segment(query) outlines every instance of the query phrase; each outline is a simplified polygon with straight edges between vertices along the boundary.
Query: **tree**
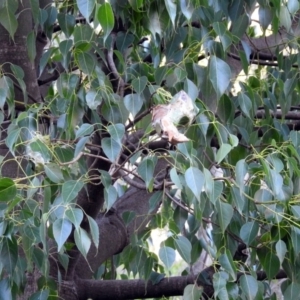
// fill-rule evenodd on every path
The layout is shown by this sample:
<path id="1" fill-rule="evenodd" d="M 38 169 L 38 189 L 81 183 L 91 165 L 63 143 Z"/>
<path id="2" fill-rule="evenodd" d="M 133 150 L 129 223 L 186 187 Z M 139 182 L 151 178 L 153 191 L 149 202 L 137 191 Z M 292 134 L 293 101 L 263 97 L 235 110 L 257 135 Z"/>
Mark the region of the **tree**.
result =
<path id="1" fill-rule="evenodd" d="M 2 0 L 0 4 L 0 74 L 1 166 L 0 191 L 0 264 L 1 268 L 0 299 L 119 299 L 154 298 L 184 295 L 184 299 L 277 299 L 271 284 L 274 279 L 286 279 L 279 285 L 285 299 L 297 298 L 300 291 L 300 240 L 299 169 L 300 156 L 299 51 L 298 0 L 262 1 L 131 0 L 125 1 L 81 0 Z M 169 233 L 156 255 L 150 248 L 151 232 L 158 227 Z M 171 276 L 176 251 L 188 266 L 179 276 Z M 203 267 L 203 253 L 208 253 L 212 261 L 211 266 Z"/>

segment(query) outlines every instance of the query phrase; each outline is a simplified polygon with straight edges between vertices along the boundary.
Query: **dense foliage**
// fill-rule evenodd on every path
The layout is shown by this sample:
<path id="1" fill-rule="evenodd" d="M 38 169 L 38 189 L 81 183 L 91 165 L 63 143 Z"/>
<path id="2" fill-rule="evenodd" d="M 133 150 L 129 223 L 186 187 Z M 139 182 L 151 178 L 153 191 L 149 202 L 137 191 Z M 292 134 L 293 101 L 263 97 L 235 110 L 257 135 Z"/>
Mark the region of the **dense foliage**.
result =
<path id="1" fill-rule="evenodd" d="M 300 205 L 299 201 L 300 185 L 300 107 L 298 1 L 294 0 L 203 0 L 130 0 L 126 1 L 110 0 L 1 0 L 0 5 L 0 109 L 1 136 L 0 221 L 0 299 L 7 299 L 88 299 L 128 299 L 184 295 L 184 299 L 214 298 L 219 299 L 277 299 L 271 284 L 274 279 L 287 279 L 278 285 L 285 299 L 296 299 L 300 292 Z M 162 228 L 167 234 L 157 253 L 152 249 L 153 229 Z M 173 280 L 176 252 L 188 267 Z M 205 268 L 204 253 L 208 253 L 212 264 Z M 192 108 L 185 121 L 182 117 L 188 107 Z M 159 113 L 169 110 L 165 120 Z M 160 126 L 154 130 L 152 119 Z M 189 103 L 180 107 L 183 98 Z"/>

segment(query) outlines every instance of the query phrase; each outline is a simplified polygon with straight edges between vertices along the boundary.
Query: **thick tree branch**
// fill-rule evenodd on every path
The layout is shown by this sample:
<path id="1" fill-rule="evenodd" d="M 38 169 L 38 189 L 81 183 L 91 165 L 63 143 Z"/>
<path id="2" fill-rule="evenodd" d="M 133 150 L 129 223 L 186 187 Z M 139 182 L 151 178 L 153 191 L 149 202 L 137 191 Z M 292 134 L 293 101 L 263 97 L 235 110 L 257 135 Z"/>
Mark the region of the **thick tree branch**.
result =
<path id="1" fill-rule="evenodd" d="M 93 280 L 77 280 L 78 291 L 78 299 L 81 300 L 91 298 L 94 300 L 107 300 L 126 299 L 149 298 L 167 297 L 179 295 L 182 295 L 185 287 L 189 284 L 194 284 L 195 276 L 190 275 L 188 276 L 182 276 L 165 278 L 155 285 L 153 285 L 151 281 L 139 280 L 126 280 L 122 281 L 112 280 L 99 281 Z"/>

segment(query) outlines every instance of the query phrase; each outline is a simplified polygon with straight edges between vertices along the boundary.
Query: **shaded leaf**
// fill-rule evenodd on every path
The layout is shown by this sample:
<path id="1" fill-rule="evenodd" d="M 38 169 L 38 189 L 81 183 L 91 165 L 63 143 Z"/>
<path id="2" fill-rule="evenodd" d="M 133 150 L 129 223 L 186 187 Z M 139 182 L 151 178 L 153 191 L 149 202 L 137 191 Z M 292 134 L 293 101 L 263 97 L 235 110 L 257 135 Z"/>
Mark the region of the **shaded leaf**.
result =
<path id="1" fill-rule="evenodd" d="M 259 226 L 258 222 L 252 221 L 244 224 L 243 225 L 240 231 L 240 236 L 247 246 L 251 245 L 251 244 L 255 239 L 257 236 L 259 228 Z"/>
<path id="2" fill-rule="evenodd" d="M 101 140 L 101 144 L 104 152 L 110 161 L 115 162 L 116 162 L 119 156 L 120 152 L 122 148 L 122 145 L 114 139 L 106 137 Z"/>
<path id="3" fill-rule="evenodd" d="M 97 223 L 94 219 L 89 216 L 87 216 L 88 218 L 90 230 L 90 233 L 93 241 L 96 248 L 98 248 L 99 244 L 99 228 Z"/>
<path id="4" fill-rule="evenodd" d="M 84 256 L 85 259 L 86 257 L 91 245 L 91 240 L 87 232 L 83 229 L 79 227 L 79 228 L 75 230 L 74 235 L 76 245 L 83 256 Z"/>
<path id="5" fill-rule="evenodd" d="M 69 203 L 76 198 L 79 192 L 83 187 L 83 185 L 84 185 L 82 181 L 70 180 L 64 183 L 62 187 L 62 198 L 64 202 L 65 203 Z"/>
<path id="6" fill-rule="evenodd" d="M 227 203 L 225 203 L 217 199 L 215 207 L 218 214 L 218 219 L 221 230 L 224 232 L 231 221 L 231 220 L 233 216 L 233 209 L 231 205 Z"/>
<path id="7" fill-rule="evenodd" d="M 227 63 L 215 56 L 211 56 L 210 58 L 209 69 L 209 78 L 217 94 L 217 97 L 220 98 L 222 94 L 226 91 L 229 86 L 230 81 L 231 77 L 231 72 L 230 68 Z"/>
<path id="8" fill-rule="evenodd" d="M 232 148 L 232 146 L 228 144 L 224 143 L 223 143 L 218 150 L 216 156 L 216 160 L 218 164 L 226 157 L 231 150 Z"/>
<path id="9" fill-rule="evenodd" d="M 106 206 L 107 211 L 111 208 L 117 199 L 118 195 L 116 190 L 114 186 L 111 185 L 106 188 L 105 189 L 104 194 Z"/>
<path id="10" fill-rule="evenodd" d="M 136 78 L 132 81 L 132 85 L 136 93 L 141 94 L 144 90 L 147 84 L 148 80 L 146 76 L 143 76 Z"/>
<path id="11" fill-rule="evenodd" d="M 240 285 L 242 290 L 247 298 L 247 299 L 251 300 L 256 298 L 255 297 L 258 291 L 258 284 L 255 278 L 249 275 L 242 275 L 240 279 Z"/>
<path id="12" fill-rule="evenodd" d="M 1 242 L 0 262 L 1 262 L 4 267 L 6 271 L 11 277 L 14 273 L 14 271 L 17 263 L 18 257 L 18 246 L 17 242 L 15 238 L 10 238 L 4 237 Z"/>
<path id="13" fill-rule="evenodd" d="M 236 279 L 236 271 L 237 273 L 236 267 L 233 261 L 233 259 L 231 253 L 227 248 L 224 254 L 223 254 L 219 257 L 219 261 L 221 265 L 224 269 L 231 277 L 231 281 L 235 281 Z"/>
<path id="14" fill-rule="evenodd" d="M 138 173 L 142 178 L 145 182 L 146 186 L 146 188 L 152 191 L 152 187 L 154 178 L 153 176 L 155 168 L 157 162 L 157 158 L 156 156 L 152 156 L 145 159 L 139 164 L 138 169 Z"/>

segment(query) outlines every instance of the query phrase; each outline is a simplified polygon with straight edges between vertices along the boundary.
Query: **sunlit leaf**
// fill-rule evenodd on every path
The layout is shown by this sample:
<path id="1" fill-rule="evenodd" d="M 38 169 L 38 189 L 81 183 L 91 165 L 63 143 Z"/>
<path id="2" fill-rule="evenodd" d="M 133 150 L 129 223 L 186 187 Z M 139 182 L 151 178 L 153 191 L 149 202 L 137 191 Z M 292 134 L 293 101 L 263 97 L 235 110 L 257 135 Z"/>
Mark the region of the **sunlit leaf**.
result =
<path id="1" fill-rule="evenodd" d="M 198 169 L 194 167 L 190 167 L 190 168 L 186 170 L 185 175 L 185 179 L 188 187 L 190 188 L 197 199 L 200 200 L 200 195 L 202 191 L 202 189 L 204 185 L 205 178 L 202 172 Z"/>
<path id="2" fill-rule="evenodd" d="M 165 0 L 165 4 L 170 18 L 172 22 L 173 26 L 175 26 L 176 10 L 176 3 L 171 0 Z"/>
<path id="3" fill-rule="evenodd" d="M 0 202 L 6 202 L 11 201 L 15 197 L 17 193 L 17 189 L 15 184 L 13 180 L 9 178 L 7 178 L 3 177 L 5 178 L 0 178 Z"/>
<path id="4" fill-rule="evenodd" d="M 76 0 L 79 10 L 84 17 L 88 20 L 94 8 L 96 1 L 97 0 Z"/>
<path id="5" fill-rule="evenodd" d="M 111 5 L 109 5 L 111 4 L 106 2 L 100 6 L 97 13 L 97 17 L 100 24 L 101 25 L 104 32 L 104 38 L 103 36 L 104 41 L 106 40 L 112 30 L 114 26 L 114 17 Z"/>

